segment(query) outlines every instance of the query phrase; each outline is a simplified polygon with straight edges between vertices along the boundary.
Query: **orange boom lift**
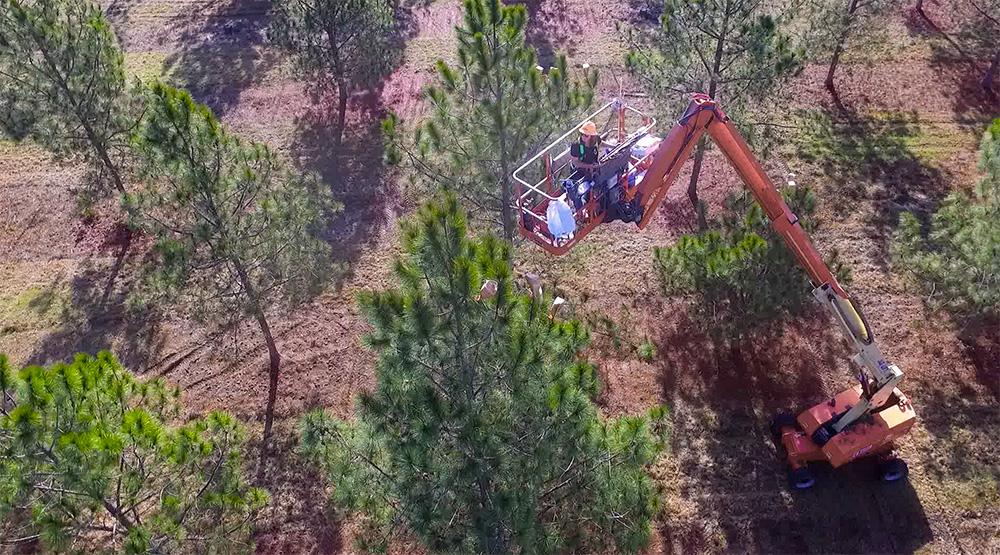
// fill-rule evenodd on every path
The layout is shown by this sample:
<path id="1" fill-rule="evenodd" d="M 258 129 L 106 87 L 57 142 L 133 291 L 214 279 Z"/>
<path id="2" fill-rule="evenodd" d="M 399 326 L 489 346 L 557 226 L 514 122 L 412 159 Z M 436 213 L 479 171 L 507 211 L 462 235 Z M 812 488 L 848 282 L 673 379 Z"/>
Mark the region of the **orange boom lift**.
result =
<path id="1" fill-rule="evenodd" d="M 568 205 L 563 190 L 575 189 L 579 174 L 560 179 L 570 167 L 568 149 L 553 155 L 576 129 L 561 137 L 515 171 L 520 233 L 556 256 L 565 253 L 598 225 L 607 222 L 612 211 L 610 201 L 628 204 L 640 230 L 647 225 L 703 133 L 708 133 L 726 156 L 767 215 L 773 227 L 811 279 L 815 299 L 829 311 L 842 328 L 855 353 L 852 360 L 859 368 L 859 384 L 796 415 L 778 415 L 770 428 L 777 444 L 785 449 L 792 487 L 807 489 L 815 483 L 807 463 L 823 460 L 835 468 L 862 457 L 878 457 L 882 480 L 893 481 L 906 477 L 907 467 L 903 461 L 893 456 L 893 442 L 908 432 L 917 418 L 909 400 L 897 387 L 904 376 L 898 367 L 885 359 L 864 316 L 837 281 L 736 128 L 717 103 L 704 94 L 695 94 L 685 112 L 663 140 L 658 140 L 649 133 L 656 121 L 618 101 L 610 102 L 586 119 L 593 120 L 607 110 L 611 115 L 602 137 L 610 146 L 601 163 L 621 168 L 608 179 L 602 174 L 586 199 L 574 199 L 579 206 L 572 210 L 575 229 L 555 235 L 550 221 L 552 204 Z M 641 124 L 630 135 L 625 132 L 626 117 L 640 116 Z M 540 179 L 528 176 L 541 160 Z"/>

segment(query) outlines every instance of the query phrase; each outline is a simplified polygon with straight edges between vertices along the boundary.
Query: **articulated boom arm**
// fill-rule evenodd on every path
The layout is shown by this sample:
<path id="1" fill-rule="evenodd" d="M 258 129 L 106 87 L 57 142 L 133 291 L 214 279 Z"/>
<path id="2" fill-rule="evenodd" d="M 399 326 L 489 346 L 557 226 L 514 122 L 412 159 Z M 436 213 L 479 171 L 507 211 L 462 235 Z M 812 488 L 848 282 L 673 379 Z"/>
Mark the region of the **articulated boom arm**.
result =
<path id="1" fill-rule="evenodd" d="M 702 135 L 707 132 L 727 157 L 767 215 L 773 228 L 794 254 L 812 282 L 814 297 L 829 310 L 841 325 L 858 351 L 852 360 L 861 367 L 862 401 L 839 419 L 833 426 L 837 433 L 870 411 L 884 405 L 903 375 L 899 368 L 884 359 L 866 321 L 817 251 L 776 188 L 752 153 L 739 132 L 717 104 L 706 95 L 696 94 L 683 115 L 660 145 L 639 187 L 638 196 L 643 206 L 643 217 L 639 224 L 640 229 L 646 226 Z"/>

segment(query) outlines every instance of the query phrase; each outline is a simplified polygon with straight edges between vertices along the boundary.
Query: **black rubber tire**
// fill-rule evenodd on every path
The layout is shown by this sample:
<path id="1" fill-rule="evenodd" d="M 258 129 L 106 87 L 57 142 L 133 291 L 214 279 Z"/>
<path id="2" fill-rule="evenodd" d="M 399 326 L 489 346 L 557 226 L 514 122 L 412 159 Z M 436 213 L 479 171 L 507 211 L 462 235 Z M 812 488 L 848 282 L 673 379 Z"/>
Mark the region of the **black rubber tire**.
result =
<path id="1" fill-rule="evenodd" d="M 816 429 L 811 436 L 812 441 L 817 445 L 821 447 L 830 441 L 836 432 L 832 431 L 826 424 Z"/>
<path id="2" fill-rule="evenodd" d="M 896 458 L 891 458 L 882 462 L 879 466 L 879 477 L 882 482 L 894 482 L 904 480 L 908 475 L 908 466 L 902 459 Z"/>
<path id="3" fill-rule="evenodd" d="M 782 434 L 781 429 L 786 426 L 795 427 L 797 426 L 797 420 L 792 414 L 785 412 L 781 412 L 772 419 L 770 426 L 770 432 L 776 443 L 779 442 Z"/>
<path id="4" fill-rule="evenodd" d="M 799 468 L 791 469 L 789 472 L 789 480 L 790 484 L 794 489 L 801 490 L 805 490 L 811 488 L 815 483 L 815 479 L 813 475 L 807 467 L 801 467 Z"/>

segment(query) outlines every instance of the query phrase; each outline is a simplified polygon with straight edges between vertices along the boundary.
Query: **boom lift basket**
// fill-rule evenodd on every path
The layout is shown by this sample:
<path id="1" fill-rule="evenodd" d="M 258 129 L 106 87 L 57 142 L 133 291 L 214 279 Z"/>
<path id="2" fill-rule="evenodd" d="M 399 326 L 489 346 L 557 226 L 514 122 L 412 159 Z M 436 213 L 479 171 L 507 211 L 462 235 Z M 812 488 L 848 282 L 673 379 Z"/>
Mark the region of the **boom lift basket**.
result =
<path id="1" fill-rule="evenodd" d="M 654 118 L 628 105 L 618 98 L 605 104 L 526 161 L 512 175 L 515 180 L 515 209 L 520 234 L 553 254 L 562 255 L 602 222 L 608 221 L 608 199 L 612 194 L 626 201 L 632 201 L 639 190 L 638 186 L 658 146 L 659 139 L 649 134 L 657 122 Z M 611 172 L 611 176 L 598 175 L 602 182 L 595 182 L 574 169 L 569 145 L 576 140 L 581 126 L 588 121 L 596 122 L 603 145 L 601 163 Z M 564 214 L 567 205 L 575 224 L 573 232 L 556 235 L 552 232 L 553 203 L 560 203 Z M 588 191 L 574 199 L 568 188 L 582 186 L 590 186 Z M 621 188 L 610 193 L 616 184 Z"/>

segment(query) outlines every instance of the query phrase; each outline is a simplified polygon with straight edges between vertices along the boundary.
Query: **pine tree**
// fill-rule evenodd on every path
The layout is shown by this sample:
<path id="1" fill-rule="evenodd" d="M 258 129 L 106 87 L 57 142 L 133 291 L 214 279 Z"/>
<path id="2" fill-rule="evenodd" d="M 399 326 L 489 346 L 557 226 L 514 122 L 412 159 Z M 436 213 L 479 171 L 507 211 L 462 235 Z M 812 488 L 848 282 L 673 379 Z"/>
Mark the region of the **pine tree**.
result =
<path id="1" fill-rule="evenodd" d="M 123 66 L 123 57 L 112 29 L 99 7 L 85 0 L 0 0 L 0 130 L 16 139 L 28 138 L 39 143 L 63 159 L 79 157 L 86 161 L 121 194 L 127 189 L 124 164 L 129 132 L 135 120 L 128 115 L 130 103 Z M 94 179 L 84 193 L 84 201 L 99 193 L 103 179 Z"/>
<path id="2" fill-rule="evenodd" d="M 629 49 L 625 63 L 672 115 L 681 111 L 689 100 L 691 92 L 702 92 L 722 102 L 728 114 L 746 130 L 751 112 L 760 113 L 784 82 L 802 67 L 802 51 L 794 47 L 785 27 L 787 16 L 781 9 L 782 3 L 767 3 L 756 0 L 664 0 L 660 27 L 653 29 L 630 29 L 625 33 Z M 695 151 L 693 168 L 688 187 L 688 195 L 693 207 L 699 209 L 697 185 L 707 144 L 703 138 Z"/>
<path id="3" fill-rule="evenodd" d="M 384 122 L 390 160 L 404 156 L 414 174 L 430 184 L 456 193 L 479 214 L 495 219 L 498 214 L 504 238 L 511 241 L 516 233 L 512 172 L 518 163 L 546 140 L 562 132 L 562 127 L 592 104 L 596 73 L 589 71 L 581 82 L 570 77 L 565 56 L 558 56 L 553 67 L 544 73 L 537 63 L 536 52 L 524 41 L 528 13 L 523 5 L 505 5 L 499 0 L 464 0 L 464 21 L 456 30 L 458 37 L 457 66 L 453 67 L 440 60 L 436 64 L 438 83 L 427 90 L 425 97 L 432 111 L 425 122 L 417 126 L 414 143 L 406 143 L 397 131 L 398 123 L 392 116 Z"/>
<path id="4" fill-rule="evenodd" d="M 363 294 L 359 301 L 373 329 L 366 343 L 378 353 L 376 390 L 361 397 L 356 421 L 346 422 L 316 411 L 302 420 L 302 452 L 325 471 L 331 484 L 334 505 L 365 516 L 369 527 L 363 537 L 369 547 L 381 547 L 397 526 L 405 526 L 434 552 L 546 553 L 582 550 L 635 552 L 646 545 L 659 504 L 657 491 L 645 470 L 661 452 L 663 409 L 654 410 L 649 417 L 602 418 L 593 402 L 599 387 L 596 369 L 577 355 L 587 342 L 587 331 L 576 321 L 553 321 L 546 315 L 546 300 L 515 293 L 507 258 L 510 245 L 488 236 L 471 241 L 455 197 L 447 197 L 441 205 L 427 205 L 404 228 L 404 256 L 394 264 L 400 288 Z M 490 279 L 497 289 L 479 287 Z"/>
<path id="5" fill-rule="evenodd" d="M 955 192 L 948 196 L 932 218 L 926 230 L 912 213 L 902 213 L 894 244 L 894 258 L 900 270 L 916 280 L 933 306 L 947 309 L 963 320 L 1000 315 L 1000 119 L 995 119 L 985 133 L 981 145 L 980 167 L 985 174 L 971 196 L 963 192 Z"/>
<path id="6" fill-rule="evenodd" d="M 737 344 L 740 339 L 759 330 L 767 330 L 770 324 L 802 313 L 812 298 L 812 285 L 794 256 L 772 230 L 768 219 L 759 205 L 744 193 L 728 197 L 726 204 L 726 213 L 716 228 L 694 235 L 683 236 L 674 246 L 653 250 L 664 291 L 667 296 L 694 295 L 696 299 L 692 306 L 698 317 L 717 338 L 734 340 Z M 809 232 L 816 228 L 811 217 L 815 208 L 815 198 L 807 188 L 790 188 L 783 191 L 784 200 L 800 219 L 800 225 Z M 849 276 L 833 255 L 831 264 L 842 281 L 846 281 Z"/>
<path id="7" fill-rule="evenodd" d="M 390 39 L 395 27 L 393 3 L 388 0 L 275 0 L 268 34 L 273 42 L 292 54 L 299 69 L 315 77 L 332 79 L 336 86 L 338 96 L 337 117 L 338 126 L 334 141 L 335 149 L 340 147 L 344 131 L 349 97 L 354 91 L 370 87 L 393 66 L 397 56 Z"/>
<path id="8" fill-rule="evenodd" d="M 158 83 L 150 86 L 145 114 L 134 144 L 146 188 L 127 197 L 137 225 L 156 238 L 155 261 L 149 265 L 144 293 L 147 298 L 186 301 L 196 318 L 231 324 L 248 316 L 258 323 L 269 353 L 269 383 L 264 432 L 265 447 L 270 436 L 279 375 L 280 357 L 266 314 L 271 307 L 287 307 L 309 300 L 325 285 L 330 259 L 329 246 L 320 239 L 329 210 L 336 208 L 316 176 L 292 172 L 263 144 L 245 142 L 226 132 L 206 106 L 195 103 L 187 92 Z"/>
<path id="9" fill-rule="evenodd" d="M 243 475 L 242 452 L 245 441 L 241 426 L 230 414 L 214 413 L 181 425 L 175 423 L 180 415 L 179 390 L 159 380 L 138 381 L 108 352 L 95 356 L 80 354 L 70 363 L 47 367 L 29 366 L 16 373 L 0 353 L 0 536 L 5 544 L 35 544 L 46 552 L 91 551 L 98 540 L 102 548 L 133 553 L 210 552 L 251 552 L 250 529 L 255 514 L 267 501 L 266 491 L 249 487 Z"/>
<path id="10" fill-rule="evenodd" d="M 849 48 L 860 50 L 868 43 L 875 34 L 879 22 L 878 17 L 899 4 L 898 0 L 819 0 L 807 5 L 811 26 L 810 39 L 815 49 L 831 57 L 824 84 L 838 106 L 843 109 L 835 85 L 835 74 L 843 54 Z"/>

